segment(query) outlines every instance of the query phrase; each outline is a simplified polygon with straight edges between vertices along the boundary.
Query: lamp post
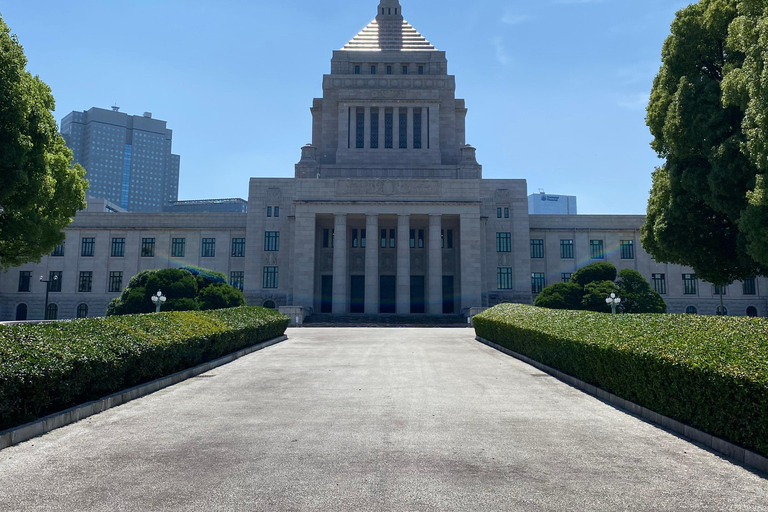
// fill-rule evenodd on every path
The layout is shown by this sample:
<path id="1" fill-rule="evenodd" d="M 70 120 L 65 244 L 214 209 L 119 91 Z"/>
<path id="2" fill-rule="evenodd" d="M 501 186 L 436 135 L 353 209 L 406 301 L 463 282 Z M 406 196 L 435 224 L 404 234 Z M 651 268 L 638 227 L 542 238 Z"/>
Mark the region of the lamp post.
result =
<path id="1" fill-rule="evenodd" d="M 621 299 L 620 298 L 616 296 L 616 294 L 612 292 L 609 297 L 605 299 L 607 304 L 611 306 L 612 312 L 612 314 L 616 314 L 616 310 L 617 306 L 621 303 Z"/>
<path id="2" fill-rule="evenodd" d="M 47 311 L 49 298 L 50 284 L 53 280 L 54 283 L 58 279 L 58 275 L 54 274 L 54 275 L 46 281 L 41 275 L 39 279 L 41 283 L 42 282 L 46 283 L 46 290 L 44 310 L 44 319 L 47 320 Z"/>
<path id="3" fill-rule="evenodd" d="M 156 294 L 151 296 L 151 299 L 156 308 L 156 313 L 160 313 L 161 305 L 166 302 L 167 298 L 164 296 L 160 290 L 159 289 L 157 293 Z"/>

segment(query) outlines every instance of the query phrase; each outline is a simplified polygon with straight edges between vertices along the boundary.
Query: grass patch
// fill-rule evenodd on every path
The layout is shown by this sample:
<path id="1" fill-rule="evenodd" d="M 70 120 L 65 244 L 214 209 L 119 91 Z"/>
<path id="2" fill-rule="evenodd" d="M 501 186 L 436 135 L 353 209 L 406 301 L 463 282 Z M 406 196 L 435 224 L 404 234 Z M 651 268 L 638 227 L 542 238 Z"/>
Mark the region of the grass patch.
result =
<path id="1" fill-rule="evenodd" d="M 768 320 L 759 318 L 682 315 L 611 315 L 579 311 L 550 310 L 521 305 L 501 304 L 473 318 L 477 335 L 550 366 L 647 408 L 764 455 L 768 457 Z"/>
<path id="2" fill-rule="evenodd" d="M 238 308 L 198 312 L 169 312 L 156 314 L 84 319 L 58 322 L 48 324 L 7 326 L 0 330 L 0 430 L 20 425 L 52 413 L 83 403 L 186 369 L 283 334 L 289 322 L 289 318 L 273 310 L 255 307 Z"/>

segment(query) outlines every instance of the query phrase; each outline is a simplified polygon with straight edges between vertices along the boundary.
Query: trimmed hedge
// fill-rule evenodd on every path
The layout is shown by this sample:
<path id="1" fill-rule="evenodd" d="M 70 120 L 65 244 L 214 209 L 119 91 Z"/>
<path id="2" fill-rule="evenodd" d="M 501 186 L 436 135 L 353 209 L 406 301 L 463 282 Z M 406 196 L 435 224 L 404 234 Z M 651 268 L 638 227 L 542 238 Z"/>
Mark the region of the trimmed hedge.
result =
<path id="1" fill-rule="evenodd" d="M 157 314 L 84 319 L 37 325 L 8 326 L 0 331 L 0 430 L 20 425 L 46 415 L 83 403 L 186 369 L 284 334 L 289 318 L 273 310 L 255 307 L 242 307 L 202 312 L 169 312 Z"/>
<path id="2" fill-rule="evenodd" d="M 761 318 L 700 316 L 692 315 L 607 315 L 591 312 L 544 309 L 521 305 L 501 304 L 473 318 L 477 335 L 571 375 L 630 401 L 764 455 L 768 457 L 768 320 Z"/>

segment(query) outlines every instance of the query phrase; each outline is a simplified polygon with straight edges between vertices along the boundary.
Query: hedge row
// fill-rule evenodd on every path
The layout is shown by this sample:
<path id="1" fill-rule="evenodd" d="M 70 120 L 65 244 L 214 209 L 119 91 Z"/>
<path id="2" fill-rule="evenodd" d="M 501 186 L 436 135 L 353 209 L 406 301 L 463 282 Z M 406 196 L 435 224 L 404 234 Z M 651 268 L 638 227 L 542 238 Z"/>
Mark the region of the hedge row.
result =
<path id="1" fill-rule="evenodd" d="M 610 315 L 589 312 L 541 309 L 522 305 L 502 304 L 473 318 L 477 335 L 599 387 L 618 396 L 759 453 L 768 457 L 768 320 L 760 318 L 721 317 L 686 315 Z"/>
<path id="2" fill-rule="evenodd" d="M 289 318 L 273 310 L 254 307 L 237 308 L 202 312 L 169 312 L 157 314 L 85 319 L 38 325 L 8 326 L 0 331 L 0 430 L 16 426 L 46 415 L 194 366 L 283 334 L 289 322 Z"/>

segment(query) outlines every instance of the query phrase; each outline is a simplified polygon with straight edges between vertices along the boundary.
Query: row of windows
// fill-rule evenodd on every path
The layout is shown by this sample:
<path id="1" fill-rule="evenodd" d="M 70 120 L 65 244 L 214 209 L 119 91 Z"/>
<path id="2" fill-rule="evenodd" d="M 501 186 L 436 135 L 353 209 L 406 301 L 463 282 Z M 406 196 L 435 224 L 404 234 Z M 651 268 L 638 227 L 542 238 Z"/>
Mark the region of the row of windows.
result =
<path id="1" fill-rule="evenodd" d="M 58 305 L 54 303 L 49 303 L 46 309 L 44 319 L 47 320 L 58 320 Z M 23 303 L 17 305 L 16 312 L 16 321 L 26 321 L 28 318 L 28 306 Z M 77 306 L 76 313 L 76 318 L 84 318 L 88 317 L 89 308 L 87 304 L 82 303 Z"/>
<path id="2" fill-rule="evenodd" d="M 429 110 L 418 107 L 413 107 L 412 112 L 413 131 L 412 136 L 412 149 L 423 149 L 422 129 L 424 124 L 429 131 Z M 355 134 L 355 149 L 365 149 L 365 108 L 354 108 Z M 369 145 L 371 149 L 379 149 L 379 122 L 382 108 L 372 108 L 370 112 L 369 127 Z M 402 149 L 408 149 L 408 113 L 404 108 L 400 108 L 397 115 L 398 127 L 398 133 L 397 148 Z M 392 149 L 394 142 L 394 126 L 395 116 L 393 108 L 384 108 L 384 149 Z M 427 133 L 427 147 L 429 147 L 429 133 Z M 350 122 L 352 115 L 352 109 L 350 109 Z M 347 144 L 351 146 L 351 139 Z"/>
<path id="3" fill-rule="evenodd" d="M 91 237 L 84 237 L 81 241 L 81 257 L 94 257 L 95 253 L 95 238 Z M 125 257 L 125 238 L 121 237 L 114 237 L 111 243 L 111 257 Z M 202 238 L 201 257 L 215 257 L 216 247 L 216 242 L 215 238 Z M 185 252 L 186 238 L 173 238 L 171 245 L 171 257 L 185 257 Z M 231 242 L 231 257 L 245 257 L 245 238 L 233 238 Z M 142 238 L 141 249 L 141 257 L 155 257 L 155 238 Z M 64 243 L 55 248 L 51 255 L 53 257 L 64 257 Z"/>
<path id="4" fill-rule="evenodd" d="M 278 206 L 267 206 L 266 209 L 266 216 L 269 217 L 279 217 L 280 215 L 280 207 Z"/>
<path id="5" fill-rule="evenodd" d="M 386 64 L 384 67 L 385 74 L 392 75 L 394 71 L 394 65 L 390 64 Z M 354 64 L 354 74 L 358 75 L 362 74 L 363 68 L 363 64 Z M 378 66 L 374 64 L 371 64 L 368 69 L 371 75 L 378 74 L 379 70 Z M 402 74 L 407 76 L 412 69 L 407 65 L 402 65 L 400 68 Z M 416 72 L 421 75 L 425 74 L 425 66 L 420 64 L 416 66 Z"/>
<path id="6" fill-rule="evenodd" d="M 605 259 L 604 240 L 589 240 L 590 258 L 600 260 Z M 573 239 L 560 239 L 560 259 L 574 259 L 574 243 Z M 530 239 L 530 257 L 534 259 L 540 259 L 544 258 L 544 239 Z M 620 255 L 621 259 L 635 259 L 634 241 L 630 240 L 620 240 Z"/>
<path id="7" fill-rule="evenodd" d="M 411 229 L 409 232 L 409 248 L 425 248 L 425 229 Z M 367 229 L 362 229 L 358 230 L 353 228 L 350 233 L 351 237 L 350 244 L 352 248 L 366 248 Z M 381 229 L 380 248 L 396 248 L 396 229 Z M 454 244 L 453 229 L 441 230 L 441 248 L 454 249 Z M 324 228 L 322 234 L 322 248 L 330 248 L 334 247 L 334 229 L 328 228 Z"/>

